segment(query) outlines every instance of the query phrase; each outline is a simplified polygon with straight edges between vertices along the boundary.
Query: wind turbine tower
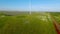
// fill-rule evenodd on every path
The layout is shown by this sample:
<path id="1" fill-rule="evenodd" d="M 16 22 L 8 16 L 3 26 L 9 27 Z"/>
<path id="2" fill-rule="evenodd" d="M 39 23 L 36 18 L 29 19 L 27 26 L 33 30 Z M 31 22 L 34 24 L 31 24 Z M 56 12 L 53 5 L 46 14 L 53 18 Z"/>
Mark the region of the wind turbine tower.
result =
<path id="1" fill-rule="evenodd" d="M 31 1 L 33 0 L 29 0 L 29 10 L 30 8 L 29 13 L 31 16 L 31 12 L 32 10 L 31 11 L 32 7 L 32 2 Z"/>

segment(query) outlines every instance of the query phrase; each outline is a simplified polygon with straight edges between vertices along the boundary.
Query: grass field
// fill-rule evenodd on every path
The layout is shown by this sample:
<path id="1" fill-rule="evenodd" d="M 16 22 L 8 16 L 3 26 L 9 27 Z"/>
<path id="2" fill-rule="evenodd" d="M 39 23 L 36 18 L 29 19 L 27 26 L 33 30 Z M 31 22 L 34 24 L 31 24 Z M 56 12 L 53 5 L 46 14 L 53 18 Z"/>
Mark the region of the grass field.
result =
<path id="1" fill-rule="evenodd" d="M 24 15 L 26 14 L 14 15 L 15 16 L 8 15 L 0 14 L 0 34 L 57 34 L 57 33 L 54 26 L 50 16 L 51 15 L 56 16 L 54 14 L 56 13 L 34 13 L 30 15 L 28 14 Z M 56 20 L 58 20 L 57 18 Z M 56 17 L 55 16 L 55 18 L 56 18 Z"/>
<path id="2" fill-rule="evenodd" d="M 51 13 L 55 20 L 60 24 L 60 12 L 54 12 L 56 13 Z"/>

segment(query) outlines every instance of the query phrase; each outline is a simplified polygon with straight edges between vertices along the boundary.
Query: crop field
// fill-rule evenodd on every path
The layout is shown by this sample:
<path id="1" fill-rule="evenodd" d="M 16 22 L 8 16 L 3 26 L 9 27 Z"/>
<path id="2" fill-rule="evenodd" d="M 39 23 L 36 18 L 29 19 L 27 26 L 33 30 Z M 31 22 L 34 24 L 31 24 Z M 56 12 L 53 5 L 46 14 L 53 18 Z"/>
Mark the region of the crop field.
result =
<path id="1" fill-rule="evenodd" d="M 58 23 L 60 20 L 60 16 L 57 12 L 55 16 L 55 13 L 53 13 L 49 12 L 51 13 L 43 12 L 41 13 L 33 13 L 30 15 L 31 14 L 26 14 L 12 15 L 8 15 L 1 13 L 0 14 L 0 34 L 57 34 L 57 33 L 54 26 L 52 21 L 51 16 L 52 15 L 57 21 Z"/>

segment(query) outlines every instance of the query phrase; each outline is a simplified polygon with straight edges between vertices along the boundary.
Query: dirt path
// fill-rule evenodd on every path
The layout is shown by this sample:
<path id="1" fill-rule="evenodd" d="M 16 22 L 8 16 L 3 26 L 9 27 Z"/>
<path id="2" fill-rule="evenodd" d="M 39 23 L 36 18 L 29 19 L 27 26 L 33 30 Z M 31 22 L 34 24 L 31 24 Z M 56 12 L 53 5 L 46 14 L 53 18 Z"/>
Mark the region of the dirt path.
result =
<path id="1" fill-rule="evenodd" d="M 53 22 L 55 28 L 58 34 L 60 34 L 60 26 L 54 18 L 52 15 L 51 18 Z"/>

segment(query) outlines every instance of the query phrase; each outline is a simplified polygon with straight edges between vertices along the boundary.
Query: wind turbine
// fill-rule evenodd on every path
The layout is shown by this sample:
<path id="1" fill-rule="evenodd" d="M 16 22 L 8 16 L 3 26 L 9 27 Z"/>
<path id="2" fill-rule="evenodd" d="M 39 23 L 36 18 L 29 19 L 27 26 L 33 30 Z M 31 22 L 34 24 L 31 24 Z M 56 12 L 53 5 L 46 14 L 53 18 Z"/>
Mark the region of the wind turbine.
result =
<path id="1" fill-rule="evenodd" d="M 31 3 L 32 0 L 29 0 L 29 10 L 30 8 L 29 14 L 31 15 L 32 4 Z"/>

